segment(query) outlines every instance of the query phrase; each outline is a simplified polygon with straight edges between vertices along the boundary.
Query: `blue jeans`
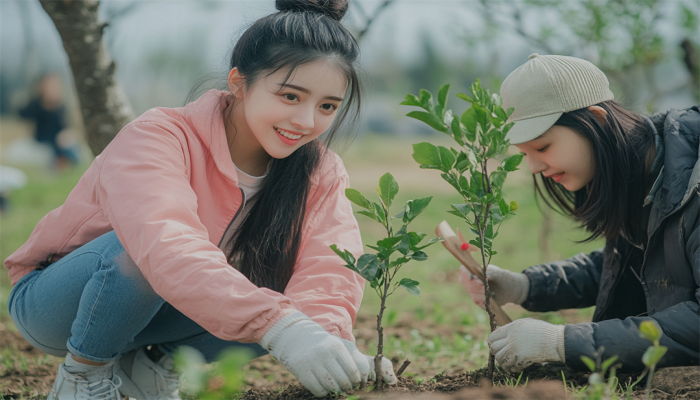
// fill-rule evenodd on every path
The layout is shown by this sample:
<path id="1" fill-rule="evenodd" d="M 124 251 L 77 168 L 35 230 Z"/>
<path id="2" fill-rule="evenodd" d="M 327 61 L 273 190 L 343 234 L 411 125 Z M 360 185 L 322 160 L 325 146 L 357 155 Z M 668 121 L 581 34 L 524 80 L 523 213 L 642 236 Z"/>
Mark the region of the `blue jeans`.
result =
<path id="1" fill-rule="evenodd" d="M 112 231 L 93 240 L 42 270 L 35 270 L 25 276 L 13 287 L 8 302 L 11 317 L 24 338 L 36 348 L 51 355 L 64 356 L 68 351 L 81 358 L 97 362 L 107 362 L 131 350 L 144 346 L 157 344 L 162 351 L 172 354 L 178 346 L 187 345 L 200 351 L 209 363 L 223 350 L 232 347 L 247 347 L 258 357 L 267 353 L 260 345 L 227 341 L 217 338 L 162 299 L 152 288 Z"/>

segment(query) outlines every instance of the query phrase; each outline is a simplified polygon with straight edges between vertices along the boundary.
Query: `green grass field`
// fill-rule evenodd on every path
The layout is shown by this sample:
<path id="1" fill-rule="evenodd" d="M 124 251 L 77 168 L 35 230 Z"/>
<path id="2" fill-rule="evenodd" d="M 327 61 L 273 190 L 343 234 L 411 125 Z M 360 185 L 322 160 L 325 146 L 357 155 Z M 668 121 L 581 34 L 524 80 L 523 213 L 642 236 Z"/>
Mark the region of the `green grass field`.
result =
<path id="1" fill-rule="evenodd" d="M 385 321 L 386 326 L 385 355 L 396 360 L 408 358 L 414 361 L 407 373 L 423 379 L 452 368 L 474 369 L 485 365 L 487 353 L 485 339 L 488 333 L 487 315 L 472 303 L 464 288 L 458 283 L 457 262 L 441 245 L 437 244 L 427 249 L 429 260 L 421 262 L 411 262 L 402 268 L 399 276 L 415 279 L 421 283 L 421 297 L 416 297 L 401 289 L 389 298 Z M 401 188 L 394 207 L 396 214 L 406 199 L 435 196 L 427 210 L 411 225 L 413 230 L 424 232 L 431 238 L 438 223 L 445 219 L 455 228 L 460 226 L 458 219 L 447 213 L 450 204 L 460 202 L 459 198 L 435 170 L 421 170 L 411 157 L 411 144 L 424 141 L 449 145 L 448 138 L 439 136 L 407 137 L 365 135 L 356 139 L 342 156 L 351 178 L 351 186 L 372 197 L 379 177 L 388 171 L 393 174 Z M 0 217 L 0 256 L 3 260 L 25 241 L 38 221 L 50 210 L 61 205 L 88 165 L 57 175 L 40 169 L 25 169 L 30 180 L 26 187 L 11 194 L 9 212 Z M 505 222 L 493 248 L 499 252 L 491 263 L 513 271 L 520 271 L 531 265 L 545 261 L 540 246 L 542 216 L 535 202 L 530 174 L 524 162 L 521 170 L 511 174 L 505 188 L 506 199 L 520 202 L 519 215 Z M 601 242 L 575 244 L 586 236 L 570 221 L 555 214 L 549 239 L 550 259 L 559 259 L 601 247 Z M 359 347 L 370 355 L 376 352 L 375 318 L 380 301 L 368 286 L 355 329 Z M 537 314 L 537 317 L 556 323 L 589 321 L 592 309 L 581 310 Z M 10 287 L 8 275 L 4 271 L 0 276 L 0 322 L 14 330 L 7 311 L 7 303 Z M 382 226 L 358 214 L 365 244 L 371 244 L 381 238 Z M 517 306 L 510 305 L 504 308 L 514 319 L 534 315 Z"/>

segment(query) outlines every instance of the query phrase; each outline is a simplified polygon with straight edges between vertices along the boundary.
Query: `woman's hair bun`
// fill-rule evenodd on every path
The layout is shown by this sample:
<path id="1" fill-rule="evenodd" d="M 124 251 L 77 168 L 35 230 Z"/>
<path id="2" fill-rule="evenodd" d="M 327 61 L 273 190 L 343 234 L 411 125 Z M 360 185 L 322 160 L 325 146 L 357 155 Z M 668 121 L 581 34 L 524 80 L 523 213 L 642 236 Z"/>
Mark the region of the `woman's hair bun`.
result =
<path id="1" fill-rule="evenodd" d="M 276 8 L 280 11 L 286 11 L 301 12 L 305 11 L 314 12 L 326 15 L 338 21 L 340 21 L 348 10 L 348 0 L 276 0 Z"/>

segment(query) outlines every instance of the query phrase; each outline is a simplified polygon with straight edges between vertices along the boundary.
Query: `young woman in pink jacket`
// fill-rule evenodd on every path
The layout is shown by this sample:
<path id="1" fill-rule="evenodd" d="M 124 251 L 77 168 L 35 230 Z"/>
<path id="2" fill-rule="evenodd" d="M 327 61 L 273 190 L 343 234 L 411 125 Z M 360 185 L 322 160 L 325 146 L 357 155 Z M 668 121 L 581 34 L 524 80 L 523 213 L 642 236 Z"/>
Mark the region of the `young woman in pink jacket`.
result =
<path id="1" fill-rule="evenodd" d="M 345 193 L 349 179 L 340 158 L 326 148 L 344 121 L 358 117 L 361 87 L 354 67 L 360 49 L 354 38 L 339 22 L 347 9 L 347 0 L 277 0 L 278 12 L 256 21 L 242 36 L 232 51 L 227 91 L 212 90 L 183 108 L 153 108 L 126 126 L 90 166 L 64 204 L 44 217 L 24 245 L 4 261 L 14 285 L 8 302 L 12 318 L 23 336 L 40 351 L 66 357 L 48 399 L 120 399 L 122 394 L 139 399 L 178 399 L 178 377 L 171 356 L 179 345 L 193 346 L 210 362 L 226 347 L 249 347 L 259 355 L 269 352 L 317 396 L 352 388 L 372 378 L 371 358 L 355 348 L 352 327 L 362 297 L 364 280 L 341 264 L 329 246 L 336 243 L 358 255 L 363 254 L 360 233 Z M 395 383 L 391 362 L 385 360 L 385 381 Z M 325 132 L 325 145 L 318 137 Z"/>

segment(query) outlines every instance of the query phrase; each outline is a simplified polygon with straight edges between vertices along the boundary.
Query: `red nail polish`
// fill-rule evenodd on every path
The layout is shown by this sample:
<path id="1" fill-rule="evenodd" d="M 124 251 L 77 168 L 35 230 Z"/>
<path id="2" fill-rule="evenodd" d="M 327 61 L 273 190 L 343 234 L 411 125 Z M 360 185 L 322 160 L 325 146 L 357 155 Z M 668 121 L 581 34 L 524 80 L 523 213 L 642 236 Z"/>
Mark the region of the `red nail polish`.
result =
<path id="1" fill-rule="evenodd" d="M 469 244 L 468 243 L 464 243 L 461 245 L 461 249 L 463 250 L 467 250 L 469 248 Z"/>

